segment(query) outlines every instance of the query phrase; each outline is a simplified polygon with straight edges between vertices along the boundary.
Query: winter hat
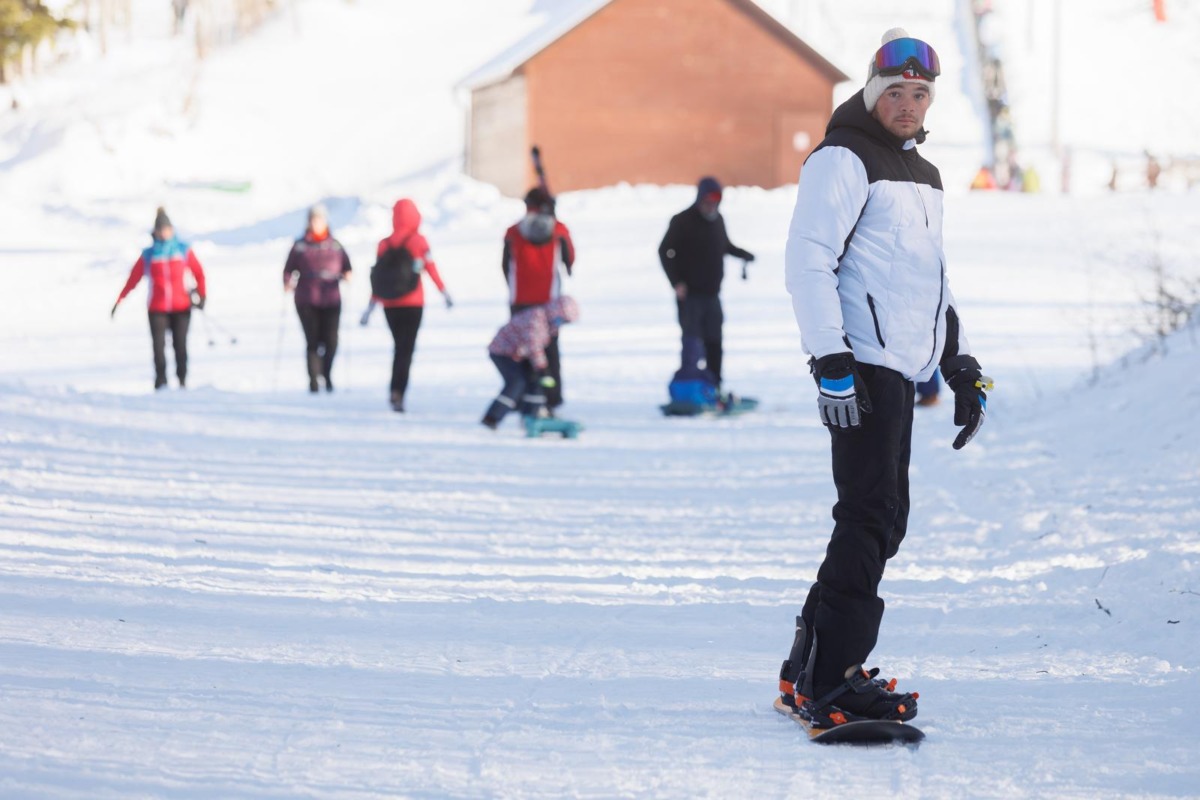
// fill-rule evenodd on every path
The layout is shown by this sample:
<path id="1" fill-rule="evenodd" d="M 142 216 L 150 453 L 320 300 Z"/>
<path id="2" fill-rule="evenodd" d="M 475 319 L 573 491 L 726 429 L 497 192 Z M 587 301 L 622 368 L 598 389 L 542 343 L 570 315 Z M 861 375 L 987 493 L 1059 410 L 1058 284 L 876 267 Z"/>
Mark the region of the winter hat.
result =
<path id="1" fill-rule="evenodd" d="M 879 98 L 888 87 L 896 84 L 913 82 L 923 85 L 929 93 L 931 103 L 935 96 L 934 79 L 926 77 L 911 67 L 906 68 L 902 73 L 890 75 L 875 74 L 875 60 L 873 59 L 869 69 L 869 77 L 862 93 L 867 112 L 873 112 Z M 887 31 L 881 38 L 881 48 L 891 42 L 901 39 L 912 39 L 903 28 L 894 28 Z M 913 39 L 912 41 L 933 52 L 929 46 L 919 40 Z"/>
<path id="2" fill-rule="evenodd" d="M 546 188 L 541 186 L 537 186 L 529 190 L 525 197 L 525 203 L 528 210 L 554 214 L 555 210 L 555 200 Z"/>
<path id="3" fill-rule="evenodd" d="M 710 195 L 715 194 L 719 202 L 722 192 L 722 188 L 720 183 L 715 177 L 709 176 L 702 177 L 697 185 L 697 197 L 696 202 L 698 203 Z"/>
<path id="4" fill-rule="evenodd" d="M 163 207 L 158 207 L 156 211 L 156 215 L 154 221 L 153 232 L 157 234 L 166 228 L 173 226 L 168 216 Z"/>

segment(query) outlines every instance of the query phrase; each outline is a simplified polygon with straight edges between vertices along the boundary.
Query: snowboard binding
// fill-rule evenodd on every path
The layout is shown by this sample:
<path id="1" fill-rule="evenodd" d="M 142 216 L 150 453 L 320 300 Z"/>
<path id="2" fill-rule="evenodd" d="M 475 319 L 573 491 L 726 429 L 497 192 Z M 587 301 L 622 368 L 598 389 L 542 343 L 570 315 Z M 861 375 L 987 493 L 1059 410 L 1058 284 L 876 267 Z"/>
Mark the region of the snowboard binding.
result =
<path id="1" fill-rule="evenodd" d="M 826 729 L 851 722 L 871 720 L 908 721 L 916 716 L 918 693 L 895 693 L 897 681 L 878 678 L 878 667 L 867 671 L 857 664 L 846 671 L 844 682 L 815 699 L 812 681 L 817 649 L 816 633 L 808 634 L 808 627 L 801 616 L 796 618 L 796 631 L 791 653 L 781 666 L 779 684 L 781 703 L 808 722 L 814 729 Z"/>

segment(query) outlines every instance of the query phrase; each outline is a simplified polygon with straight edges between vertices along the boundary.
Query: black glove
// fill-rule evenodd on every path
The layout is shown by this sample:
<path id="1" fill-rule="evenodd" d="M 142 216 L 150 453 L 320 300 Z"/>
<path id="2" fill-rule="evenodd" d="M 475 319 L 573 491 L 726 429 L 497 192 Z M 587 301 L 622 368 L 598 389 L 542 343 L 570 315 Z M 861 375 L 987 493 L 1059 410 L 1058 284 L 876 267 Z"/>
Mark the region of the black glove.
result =
<path id="1" fill-rule="evenodd" d="M 204 310 L 206 298 L 197 291 L 193 289 L 190 293 L 192 307 L 202 310 Z"/>
<path id="2" fill-rule="evenodd" d="M 951 446 L 958 451 L 974 438 L 984 423 L 986 412 L 986 390 L 990 390 L 993 385 L 991 379 L 982 375 L 980 366 L 974 356 L 962 355 L 945 359 L 941 365 L 941 370 L 948 386 L 954 391 L 955 401 L 954 425 L 963 427 Z"/>
<path id="3" fill-rule="evenodd" d="M 746 262 L 754 262 L 756 259 L 755 255 L 747 251 L 743 256 L 742 260 Z"/>
<path id="4" fill-rule="evenodd" d="M 831 428 L 857 428 L 861 426 L 861 413 L 871 413 L 873 409 L 866 386 L 858 372 L 853 353 L 844 352 L 829 355 L 810 361 L 810 368 L 819 388 L 818 405 L 819 415 L 822 423 Z"/>

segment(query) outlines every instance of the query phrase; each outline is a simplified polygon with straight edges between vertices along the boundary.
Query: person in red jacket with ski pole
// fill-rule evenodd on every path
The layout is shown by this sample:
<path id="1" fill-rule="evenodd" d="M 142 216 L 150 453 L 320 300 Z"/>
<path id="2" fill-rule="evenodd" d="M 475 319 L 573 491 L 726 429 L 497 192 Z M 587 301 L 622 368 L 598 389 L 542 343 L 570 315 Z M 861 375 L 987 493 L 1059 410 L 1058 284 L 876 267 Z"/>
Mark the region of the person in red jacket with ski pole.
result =
<path id="1" fill-rule="evenodd" d="M 162 207 L 157 209 L 152 234 L 153 244 L 144 250 L 132 269 L 125 285 L 112 308 L 110 316 L 114 317 L 120 304 L 145 276 L 148 283 L 148 314 L 152 340 L 156 391 L 167 386 L 165 346 L 166 332 L 170 330 L 175 358 L 176 373 L 181 389 L 186 385 L 187 369 L 187 338 L 193 301 L 191 290 L 185 283 L 186 272 L 192 275 L 196 296 L 196 307 L 203 309 L 206 301 L 206 282 L 202 266 L 190 246 L 176 238 L 173 225 Z"/>

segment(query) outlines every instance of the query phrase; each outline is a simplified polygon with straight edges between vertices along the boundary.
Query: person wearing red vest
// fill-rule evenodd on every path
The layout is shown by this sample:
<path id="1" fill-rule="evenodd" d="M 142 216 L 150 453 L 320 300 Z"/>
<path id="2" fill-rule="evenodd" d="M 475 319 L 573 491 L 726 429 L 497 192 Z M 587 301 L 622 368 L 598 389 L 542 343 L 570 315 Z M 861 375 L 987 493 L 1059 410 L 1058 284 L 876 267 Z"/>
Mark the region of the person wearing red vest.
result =
<path id="1" fill-rule="evenodd" d="M 509 289 L 510 312 L 513 316 L 530 307 L 547 304 L 561 295 L 561 267 L 570 276 L 575 259 L 575 251 L 569 230 L 555 215 L 555 200 L 544 187 L 534 187 L 525 196 L 526 216 L 507 230 L 504 239 L 502 266 Z M 552 411 L 563 403 L 561 364 L 556 332 L 546 349 L 549 376 L 553 379 L 554 386 L 546 392 L 546 407 Z"/>
<path id="2" fill-rule="evenodd" d="M 196 295 L 196 307 L 203 309 L 206 299 L 206 283 L 204 273 L 200 263 L 189 245 L 177 239 L 171 222 L 164 209 L 158 208 L 152 233 L 153 244 L 144 250 L 132 269 L 125 285 L 112 308 L 111 316 L 115 316 L 118 306 L 145 276 L 148 283 L 147 304 L 152 340 L 155 371 L 155 390 L 167 386 L 165 346 L 166 332 L 170 330 L 175 358 L 176 373 L 181 389 L 186 385 L 187 367 L 187 337 L 193 300 L 191 291 L 185 282 L 185 273 L 191 273 Z"/>
<path id="3" fill-rule="evenodd" d="M 417 335 L 423 315 L 424 301 L 423 281 L 418 280 L 416 288 L 398 298 L 386 299 L 372 295 L 371 307 L 377 304 L 383 306 L 386 319 L 394 340 L 394 352 L 390 399 L 393 410 L 402 414 L 405 410 L 404 402 Z M 398 201 L 393 208 L 393 232 L 378 243 L 377 257 L 394 248 L 404 247 L 413 258 L 414 268 L 419 275 L 428 275 L 442 295 L 448 309 L 454 305 L 431 256 L 429 243 L 419 231 L 421 216 L 412 200 L 406 198 Z M 371 311 L 369 307 L 362 321 L 365 325 Z"/>

